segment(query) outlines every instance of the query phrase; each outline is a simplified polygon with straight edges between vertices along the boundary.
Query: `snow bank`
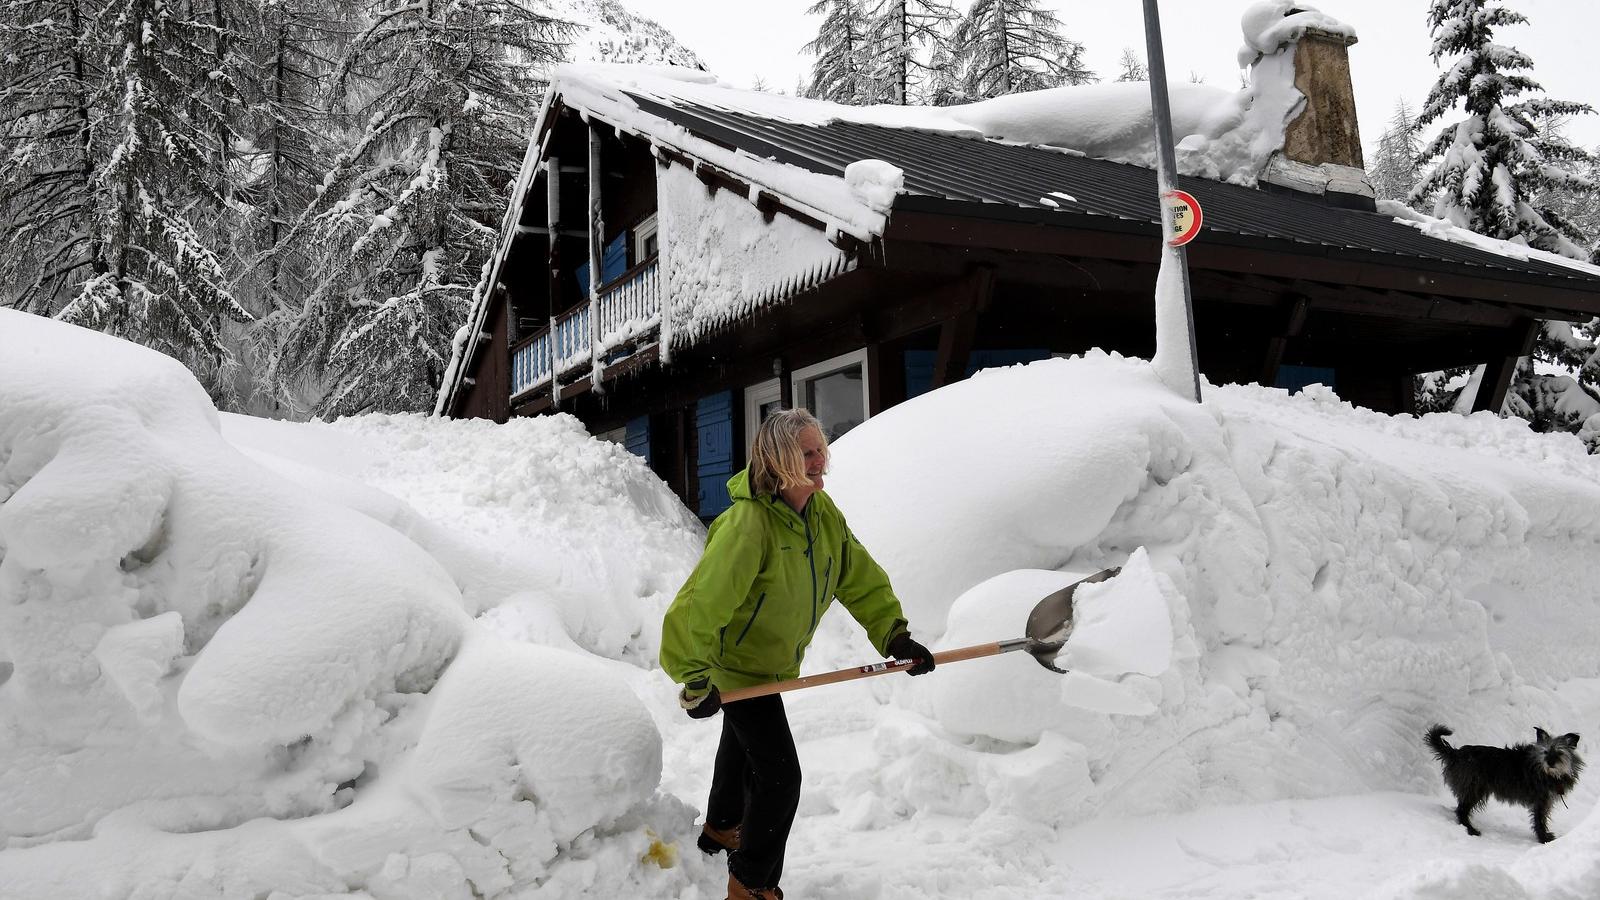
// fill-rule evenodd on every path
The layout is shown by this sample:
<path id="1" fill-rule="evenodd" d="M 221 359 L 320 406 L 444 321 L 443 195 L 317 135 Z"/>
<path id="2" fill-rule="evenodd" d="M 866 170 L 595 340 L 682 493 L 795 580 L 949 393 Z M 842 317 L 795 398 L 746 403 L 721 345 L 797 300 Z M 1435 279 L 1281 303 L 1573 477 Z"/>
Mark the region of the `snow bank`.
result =
<path id="1" fill-rule="evenodd" d="M 653 661 L 657 637 L 649 617 L 671 599 L 699 555 L 705 530 L 639 458 L 614 443 L 593 440 L 578 420 L 566 415 L 516 419 L 501 425 L 482 420 L 453 421 L 415 415 L 354 417 L 333 422 L 287 423 L 223 414 L 222 434 L 260 463 L 322 496 L 350 506 L 402 533 L 443 565 L 459 588 L 469 612 L 484 617 L 514 639 L 578 647 L 606 657 Z"/>
<path id="2" fill-rule="evenodd" d="M 241 453 L 220 434 L 217 413 L 190 374 L 168 357 L 100 334 L 0 309 L 0 653 L 8 676 L 0 680 L 0 881 L 8 897 L 265 895 L 274 889 L 400 897 L 488 895 L 544 883 L 583 882 L 584 858 L 614 857 L 609 889 L 688 876 L 642 872 L 637 864 L 649 834 L 688 830 L 692 811 L 655 795 L 662 749 L 651 718 L 613 667 L 579 651 L 512 645 L 471 618 L 457 581 L 485 590 L 466 570 L 472 548 L 446 542 L 443 561 L 389 523 L 404 504 L 324 470 L 254 451 L 312 488 L 308 490 Z M 642 629 L 636 613 L 611 634 L 590 637 L 619 647 Z M 692 543 L 696 533 L 669 515 L 660 528 Z M 534 581 L 527 601 L 553 602 Z M 336 433 L 327 446 L 349 447 Z"/>
<path id="3" fill-rule="evenodd" d="M 896 683 L 894 693 L 949 732 L 1000 749 L 1054 745 L 1060 763 L 1046 790 L 1057 801 L 1046 821 L 1186 810 L 1200 805 L 1378 790 L 1435 790 L 1438 775 L 1419 738 L 1430 722 L 1469 723 L 1474 734 L 1520 736 L 1534 724 L 1565 728 L 1573 711 L 1554 690 L 1569 679 L 1600 676 L 1592 648 L 1600 630 L 1600 462 L 1569 436 L 1535 435 L 1522 423 L 1488 416 L 1390 417 L 1351 407 L 1320 386 L 1295 394 L 1249 386 L 1209 386 L 1202 406 L 1167 392 L 1147 363 L 1099 354 L 988 371 L 886 411 L 836 443 L 829 490 L 896 584 L 914 628 L 943 648 L 1016 636 L 1032 604 L 1055 587 L 1107 566 L 1149 560 L 1139 597 L 1156 599 L 1166 621 L 1127 615 L 1120 621 L 1143 633 L 1151 659 L 1121 675 L 1092 663 L 1065 680 L 1015 654 L 950 667 L 937 678 Z M 965 798 L 964 816 L 1017 814 L 992 792 Z M 891 808 L 920 802 L 886 779 L 874 785 Z M 1108 645 L 1126 655 L 1126 629 Z M 892 764 L 887 755 L 863 763 L 867 770 Z M 987 771 L 976 759 L 961 769 Z"/>

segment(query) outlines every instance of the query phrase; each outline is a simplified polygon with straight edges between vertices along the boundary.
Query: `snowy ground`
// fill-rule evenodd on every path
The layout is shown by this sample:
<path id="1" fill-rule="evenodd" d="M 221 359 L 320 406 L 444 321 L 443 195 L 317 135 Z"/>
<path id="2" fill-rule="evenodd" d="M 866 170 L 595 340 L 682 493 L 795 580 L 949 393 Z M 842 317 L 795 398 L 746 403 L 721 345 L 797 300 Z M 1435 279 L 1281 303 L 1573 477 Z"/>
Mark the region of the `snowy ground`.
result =
<path id="1" fill-rule="evenodd" d="M 1253 387 L 1210 388 L 1199 408 L 1166 391 L 1146 364 L 1094 354 L 987 373 L 909 402 L 858 428 L 838 444 L 829 488 L 895 581 L 919 637 L 946 647 L 1019 635 L 1032 590 L 1116 563 L 1128 574 L 1083 597 L 1107 634 L 1131 622 L 1143 640 L 1069 649 L 1075 677 L 1054 676 L 1020 654 L 796 694 L 788 701 L 807 779 L 783 887 L 792 898 L 1206 897 L 1588 898 L 1600 895 L 1600 776 L 1592 774 L 1554 815 L 1555 843 L 1537 846 L 1520 811 L 1492 805 L 1473 839 L 1456 826 L 1420 733 L 1435 719 L 1452 725 L 1459 743 L 1529 740 L 1533 727 L 1600 735 L 1600 463 L 1568 435 L 1542 436 L 1486 415 L 1396 419 L 1354 409 L 1315 387 L 1296 397 Z M 696 558 L 703 533 L 641 463 L 560 416 L 499 426 L 398 416 L 295 425 L 217 415 L 183 369 L 155 354 L 90 333 L 0 310 L 0 897 L 723 897 L 722 867 L 691 849 L 718 728 L 683 716 L 654 660 L 660 613 Z M 870 647 L 844 613 L 832 613 L 806 662 L 813 672 L 871 659 Z"/>

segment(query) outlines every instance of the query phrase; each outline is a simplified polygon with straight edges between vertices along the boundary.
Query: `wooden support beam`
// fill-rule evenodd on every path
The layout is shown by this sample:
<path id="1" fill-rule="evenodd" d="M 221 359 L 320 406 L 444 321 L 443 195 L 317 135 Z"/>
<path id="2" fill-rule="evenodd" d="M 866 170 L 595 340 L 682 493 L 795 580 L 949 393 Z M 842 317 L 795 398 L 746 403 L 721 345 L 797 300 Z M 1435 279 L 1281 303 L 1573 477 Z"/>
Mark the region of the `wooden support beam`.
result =
<path id="1" fill-rule="evenodd" d="M 549 393 L 542 393 L 513 405 L 514 415 L 533 416 L 552 408 L 552 399 Z"/>
<path id="2" fill-rule="evenodd" d="M 604 390 L 601 386 L 603 362 L 599 352 L 600 324 L 599 290 L 602 283 L 602 268 L 604 252 L 604 226 L 602 210 L 602 138 L 596 123 L 591 120 L 588 131 L 588 197 L 589 297 L 590 307 L 588 315 L 590 355 L 590 385 L 597 391 Z"/>
<path id="3" fill-rule="evenodd" d="M 560 221 L 559 158 L 553 155 L 546 162 L 547 198 L 547 232 L 548 236 L 547 279 L 548 289 L 547 322 L 553 327 L 555 321 L 560 283 L 560 258 L 559 249 Z M 553 338 L 545 344 L 548 348 L 547 364 L 551 374 L 552 394 L 552 405 L 559 407 L 559 382 L 555 368 L 555 342 Z"/>
<path id="4" fill-rule="evenodd" d="M 657 199 L 658 218 L 657 233 L 659 268 L 657 277 L 661 308 L 658 332 L 660 362 L 664 365 L 672 362 L 673 320 L 676 298 L 674 291 L 669 243 L 676 238 L 665 227 L 660 211 L 666 204 L 661 194 L 663 181 L 671 164 L 664 156 L 657 156 L 655 179 L 658 194 Z M 652 153 L 656 153 L 658 145 L 651 143 Z"/>
<path id="5" fill-rule="evenodd" d="M 944 322 L 940 326 L 938 349 L 929 387 L 931 391 L 963 378 L 975 335 L 978 315 L 976 310 L 967 310 Z"/>
<path id="6" fill-rule="evenodd" d="M 1266 387 L 1275 385 L 1284 354 L 1290 340 L 1298 336 L 1303 332 L 1309 308 L 1309 299 L 1303 295 L 1292 294 L 1286 297 L 1282 306 L 1282 320 L 1274 335 L 1269 339 L 1260 377 L 1259 384 Z"/>
<path id="7" fill-rule="evenodd" d="M 898 372 L 903 380 L 903 363 L 896 365 L 898 355 L 890 353 L 883 342 L 875 341 L 867 344 L 865 350 L 869 378 L 867 386 L 867 414 L 869 418 L 880 414 L 889 405 L 887 395 L 888 391 L 886 382 L 893 380 Z"/>
<path id="8" fill-rule="evenodd" d="M 968 281 L 970 293 L 967 307 L 956 315 L 944 321 L 940 327 L 938 347 L 930 384 L 932 390 L 961 379 L 964 375 L 976 333 L 979 314 L 989 306 L 994 287 L 994 269 L 980 266 Z"/>
<path id="9" fill-rule="evenodd" d="M 1488 410 L 1498 413 L 1502 408 L 1519 360 L 1530 353 L 1539 324 L 1538 320 L 1527 318 L 1521 320 L 1517 327 L 1507 332 L 1510 339 L 1509 355 L 1492 358 L 1486 363 L 1472 406 L 1472 412 Z"/>

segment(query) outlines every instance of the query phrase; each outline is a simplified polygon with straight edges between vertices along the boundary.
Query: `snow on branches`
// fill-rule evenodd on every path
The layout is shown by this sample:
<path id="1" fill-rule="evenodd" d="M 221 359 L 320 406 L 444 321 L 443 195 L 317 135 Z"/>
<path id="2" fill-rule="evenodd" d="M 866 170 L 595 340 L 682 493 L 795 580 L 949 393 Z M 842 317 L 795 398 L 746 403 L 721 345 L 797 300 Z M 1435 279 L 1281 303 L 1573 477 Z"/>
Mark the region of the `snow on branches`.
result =
<path id="1" fill-rule="evenodd" d="M 442 376 L 450 338 L 464 317 L 498 214 L 541 89 L 528 65 L 559 60 L 564 26 L 508 0 L 379 0 L 366 8 L 366 26 L 350 41 L 329 79 L 327 113 L 350 128 L 355 140 L 330 160 L 315 196 L 281 242 L 305 254 L 317 276 L 300 310 L 284 310 L 273 324 L 283 350 L 267 361 L 268 382 L 286 399 L 293 400 L 300 372 L 318 372 L 331 388 L 315 401 L 314 412 L 329 415 L 426 408 Z"/>
<path id="2" fill-rule="evenodd" d="M 1039 0 L 975 0 L 952 36 L 951 68 L 948 74 L 957 96 L 964 100 L 979 100 L 1013 93 L 1094 82 L 1098 79 L 1083 63 L 1084 46 L 1061 35 L 1061 22 L 1054 12 L 1040 8 Z"/>
<path id="3" fill-rule="evenodd" d="M 1494 27 L 1527 23 L 1526 17 L 1488 0 L 1433 0 L 1427 18 L 1433 34 L 1432 56 L 1437 61 L 1460 54 L 1433 86 L 1417 120 L 1419 128 L 1439 119 L 1460 102 L 1467 117 L 1445 127 L 1424 152 L 1426 158 L 1438 160 L 1410 192 L 1413 204 L 1433 200 L 1434 215 L 1487 236 L 1516 241 L 1576 258 L 1585 258 L 1581 233 L 1540 199 L 1542 193 L 1588 184 L 1571 166 L 1590 160 L 1589 154 L 1555 133 L 1540 130 L 1539 124 L 1556 117 L 1594 111 L 1587 104 L 1539 98 L 1513 103 L 1508 101 L 1528 91 L 1540 91 L 1539 84 L 1520 71 L 1532 69 L 1532 59 L 1514 48 L 1492 42 Z"/>

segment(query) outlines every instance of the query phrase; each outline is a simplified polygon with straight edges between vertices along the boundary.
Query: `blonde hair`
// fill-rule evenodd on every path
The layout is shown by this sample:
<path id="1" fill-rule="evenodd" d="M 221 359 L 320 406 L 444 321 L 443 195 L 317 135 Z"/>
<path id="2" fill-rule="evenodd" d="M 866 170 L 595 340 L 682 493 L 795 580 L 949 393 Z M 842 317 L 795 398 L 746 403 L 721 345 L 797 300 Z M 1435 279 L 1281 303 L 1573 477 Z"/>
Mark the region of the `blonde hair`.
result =
<path id="1" fill-rule="evenodd" d="M 749 476 L 752 490 L 756 495 L 769 494 L 809 483 L 800 436 L 807 428 L 816 427 L 823 440 L 823 452 L 827 454 L 827 440 L 819 421 L 805 408 L 793 408 L 775 412 L 762 421 L 757 430 L 750 452 Z"/>

